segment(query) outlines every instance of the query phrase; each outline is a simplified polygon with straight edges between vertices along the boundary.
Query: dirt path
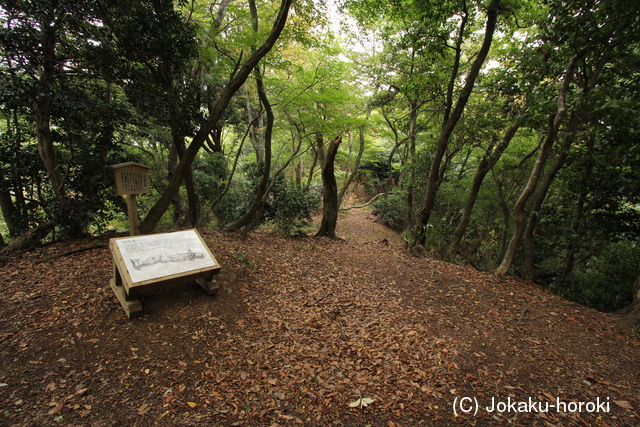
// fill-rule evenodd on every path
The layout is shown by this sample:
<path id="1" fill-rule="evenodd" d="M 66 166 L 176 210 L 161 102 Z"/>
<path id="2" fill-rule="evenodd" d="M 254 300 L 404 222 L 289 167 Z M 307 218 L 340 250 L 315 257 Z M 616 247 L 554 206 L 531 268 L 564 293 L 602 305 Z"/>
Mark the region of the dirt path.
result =
<path id="1" fill-rule="evenodd" d="M 108 249 L 97 249 L 55 259 L 55 255 L 97 243 L 92 240 L 78 240 L 39 249 L 12 259 L 4 265 L 0 293 L 0 425 L 33 426 L 150 426 L 154 425 L 261 426 L 386 426 L 514 425 L 567 426 L 580 425 L 637 426 L 640 403 L 640 342 L 637 332 L 616 317 L 573 305 L 529 283 L 502 279 L 464 267 L 406 256 L 399 236 L 374 222 L 365 208 L 341 213 L 338 228 L 342 241 L 308 238 L 288 239 L 257 233 L 236 235 L 204 230 L 202 234 L 223 267 L 219 277 L 220 295 L 209 298 L 197 285 L 189 284 L 143 296 L 143 317 L 128 321 L 107 284 L 112 269 Z M 533 412 L 489 412 L 492 402 L 524 402 L 530 399 L 541 404 L 608 402 L 608 412 L 565 411 Z M 453 405 L 463 403 L 478 402 L 479 413 L 454 416 Z"/>
<path id="2" fill-rule="evenodd" d="M 402 237 L 396 232 L 381 224 L 375 222 L 376 217 L 371 214 L 370 208 L 362 208 L 360 209 L 352 209 L 340 212 L 339 220 L 337 226 L 337 232 L 338 236 L 354 244 L 365 244 L 376 243 L 389 244 L 394 247 L 401 247 L 403 243 Z"/>

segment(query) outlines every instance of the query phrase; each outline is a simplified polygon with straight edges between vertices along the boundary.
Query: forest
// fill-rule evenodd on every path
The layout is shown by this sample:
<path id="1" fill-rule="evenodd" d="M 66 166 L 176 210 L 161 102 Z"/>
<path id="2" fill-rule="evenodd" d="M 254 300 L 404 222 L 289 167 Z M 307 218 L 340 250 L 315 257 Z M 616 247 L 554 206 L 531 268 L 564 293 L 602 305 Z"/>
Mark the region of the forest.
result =
<path id="1" fill-rule="evenodd" d="M 368 204 L 376 215 L 376 221 L 400 232 L 407 253 L 469 266 L 478 270 L 535 281 L 564 298 L 606 312 L 625 310 L 633 316 L 640 316 L 640 3 L 620 0 L 337 0 L 240 0 L 3 0 L 0 4 L 0 208 L 0 243 L 4 253 L 40 243 L 127 229 L 126 202 L 115 193 L 112 165 L 133 161 L 150 166 L 151 191 L 137 199 L 142 233 L 188 227 L 247 232 L 261 228 L 285 236 L 324 236 L 335 239 L 340 210 Z M 318 229 L 312 229 L 311 214 L 322 215 Z"/>

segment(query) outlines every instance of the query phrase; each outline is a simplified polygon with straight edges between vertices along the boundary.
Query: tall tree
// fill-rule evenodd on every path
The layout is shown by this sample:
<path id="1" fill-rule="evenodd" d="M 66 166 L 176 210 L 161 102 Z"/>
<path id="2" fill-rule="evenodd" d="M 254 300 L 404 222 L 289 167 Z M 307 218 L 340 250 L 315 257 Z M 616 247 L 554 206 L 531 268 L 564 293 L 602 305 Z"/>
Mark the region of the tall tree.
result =
<path id="1" fill-rule="evenodd" d="M 423 228 L 428 224 L 434 204 L 440 178 L 440 169 L 442 160 L 453 132 L 462 115 L 473 90 L 475 82 L 488 55 L 492 42 L 500 9 L 500 0 L 491 0 L 487 10 L 487 16 L 484 37 L 481 47 L 465 79 L 465 83 L 453 109 L 445 120 L 436 146 L 436 150 L 429 171 L 427 189 L 423 206 L 419 213 L 420 225 L 414 235 L 414 245 L 423 245 L 425 238 Z"/>
<path id="2" fill-rule="evenodd" d="M 267 95 L 264 85 L 263 75 L 260 66 L 256 65 L 254 69 L 254 73 L 259 100 L 265 112 L 267 121 L 263 141 L 264 144 L 262 154 L 258 158 L 262 157 L 262 172 L 262 176 L 253 202 L 245 214 L 227 227 L 228 230 L 233 231 L 252 224 L 256 224 L 260 221 L 265 201 L 265 196 L 271 175 L 272 140 L 274 123 L 275 119 L 272 107 Z M 249 0 L 250 14 L 251 12 L 253 30 L 257 35 L 259 25 L 257 8 L 254 0 Z"/>
<path id="3" fill-rule="evenodd" d="M 61 233 L 72 234 L 84 231 L 94 215 L 107 215 L 107 198 L 119 204 L 115 196 L 109 196 L 107 190 L 112 184 L 112 174 L 108 165 L 122 161 L 127 157 L 115 149 L 125 138 L 122 129 L 131 118 L 122 93 L 123 86 L 141 83 L 136 72 L 149 64 L 170 57 L 185 46 L 179 43 L 191 34 L 168 0 L 157 1 L 151 7 L 138 1 L 103 4 L 73 0 L 54 1 L 26 1 L 4 2 L 2 10 L 2 50 L 3 86 L 11 90 L 2 92 L 2 98 L 12 99 L 11 103 L 3 105 L 25 117 L 30 115 L 33 121 L 33 133 L 22 133 L 20 145 L 31 147 L 31 138 L 35 140 L 41 163 L 49 184 L 39 188 L 36 202 L 49 219 L 54 219 Z M 13 199 L 19 204 L 24 186 L 15 181 Z M 126 40 L 144 42 L 144 48 L 126 49 Z M 164 37 L 171 39 L 173 43 L 159 48 Z M 160 23 L 163 28 L 162 32 L 150 30 Z"/>
<path id="4" fill-rule="evenodd" d="M 174 195 L 178 190 L 184 177 L 199 151 L 223 115 L 233 96 L 241 87 L 262 58 L 268 54 L 280 36 L 285 25 L 291 4 L 291 0 L 282 0 L 279 10 L 270 33 L 261 45 L 239 66 L 225 86 L 212 109 L 209 116 L 196 133 L 176 168 L 175 173 L 161 197 L 154 205 L 140 225 L 141 232 L 146 233 L 153 231 L 169 206 Z"/>
<path id="5" fill-rule="evenodd" d="M 525 230 L 527 217 L 526 216 L 525 207 L 534 191 L 557 136 L 560 127 L 567 113 L 566 99 L 568 87 L 574 72 L 576 57 L 572 57 L 565 71 L 561 85 L 558 89 L 557 104 L 557 111 L 549 115 L 548 122 L 548 128 L 544 142 L 540 150 L 533 169 L 527 183 L 514 208 L 514 215 L 516 223 L 515 229 L 507 250 L 501 263 L 496 272 L 500 274 L 506 274 L 510 268 L 516 253 L 516 249 Z"/>
<path id="6" fill-rule="evenodd" d="M 629 51 L 629 47 L 638 42 L 640 35 L 633 24 L 638 18 L 638 6 L 618 7 L 617 3 L 608 1 L 596 3 L 587 0 L 566 3 L 551 2 L 550 17 L 544 36 L 548 44 L 547 49 L 557 46 L 559 58 L 573 56 L 566 68 L 562 83 L 558 92 L 558 105 L 556 113 L 550 118 L 545 140 L 528 183 L 514 209 L 516 225 L 511 241 L 497 272 L 504 275 L 512 265 L 518 244 L 524 236 L 524 262 L 520 272 L 527 275 L 534 275 L 535 261 L 534 232 L 540 220 L 540 212 L 552 184 L 567 160 L 571 149 L 578 144 L 593 144 L 593 133 L 584 130 L 602 120 L 594 110 L 593 101 L 599 97 L 596 91 L 604 75 L 615 71 L 607 65 L 617 57 Z M 554 164 L 544 173 L 544 165 L 551 152 L 555 140 L 561 141 Z M 531 213 L 528 217 L 524 208 L 531 197 Z M 561 129 L 565 116 L 571 118 Z M 574 96 L 570 91 L 572 86 L 577 89 Z"/>
<path id="7" fill-rule="evenodd" d="M 359 137 L 359 146 L 355 161 L 352 170 L 348 175 L 343 184 L 338 195 L 338 205 L 340 206 L 349 187 L 353 181 L 357 174 L 365 148 L 365 125 L 361 125 L 358 133 Z"/>
<path id="8" fill-rule="evenodd" d="M 453 233 L 450 245 L 452 252 L 457 252 L 462 239 L 471 219 L 471 215 L 481 187 L 485 177 L 492 169 L 500 158 L 502 154 L 508 147 L 520 126 L 520 120 L 516 120 L 505 132 L 501 139 L 496 144 L 492 144 L 482 158 L 476 170 L 470 190 L 464 208 L 463 213 L 457 226 Z"/>
<path id="9" fill-rule="evenodd" d="M 336 229 L 339 206 L 338 190 L 335 175 L 335 158 L 342 140 L 342 136 L 337 136 L 330 141 L 326 148 L 321 132 L 316 137 L 316 149 L 319 154 L 320 158 L 323 188 L 323 214 L 320 227 L 315 236 L 320 237 L 325 236 L 336 239 Z"/>

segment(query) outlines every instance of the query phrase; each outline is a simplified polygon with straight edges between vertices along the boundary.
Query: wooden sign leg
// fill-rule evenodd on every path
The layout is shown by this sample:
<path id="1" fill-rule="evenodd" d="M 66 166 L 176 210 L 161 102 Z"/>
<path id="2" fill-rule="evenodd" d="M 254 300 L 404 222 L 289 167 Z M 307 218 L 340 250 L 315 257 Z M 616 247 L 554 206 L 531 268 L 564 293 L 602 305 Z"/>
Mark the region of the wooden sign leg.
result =
<path id="1" fill-rule="evenodd" d="M 198 279 L 195 281 L 206 291 L 208 295 L 215 295 L 218 293 L 219 287 L 213 276 L 212 276 L 204 278 Z"/>
<path id="2" fill-rule="evenodd" d="M 128 213 L 130 233 L 131 236 L 140 235 L 138 215 L 137 211 L 137 207 L 136 194 L 128 194 L 127 197 Z"/>
<path id="3" fill-rule="evenodd" d="M 114 263 L 113 270 L 113 276 L 110 281 L 110 285 L 126 313 L 129 319 L 136 317 L 142 314 L 142 307 L 139 299 L 130 297 L 126 292 L 122 283 L 122 278 L 117 268 Z"/>

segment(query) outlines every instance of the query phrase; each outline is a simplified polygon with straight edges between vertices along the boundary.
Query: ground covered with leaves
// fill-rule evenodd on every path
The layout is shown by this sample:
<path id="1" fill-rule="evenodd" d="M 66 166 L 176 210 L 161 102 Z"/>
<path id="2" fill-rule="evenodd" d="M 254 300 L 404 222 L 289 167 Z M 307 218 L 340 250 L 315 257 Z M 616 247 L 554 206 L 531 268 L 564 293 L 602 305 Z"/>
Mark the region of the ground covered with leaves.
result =
<path id="1" fill-rule="evenodd" d="M 266 233 L 230 234 L 207 230 L 201 232 L 221 266 L 219 295 L 209 296 L 194 282 L 143 295 L 144 316 L 129 321 L 108 284 L 113 265 L 107 245 L 109 236 L 56 243 L 3 261 L 0 297 L 0 425 L 13 426 L 423 426 L 537 425 L 542 426 L 640 426 L 640 332 L 623 318 L 574 305 L 529 282 L 503 278 L 435 260 L 408 256 L 398 235 L 376 223 L 366 209 L 355 209 L 342 213 L 337 227 L 342 240 L 277 237 Z"/>

